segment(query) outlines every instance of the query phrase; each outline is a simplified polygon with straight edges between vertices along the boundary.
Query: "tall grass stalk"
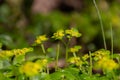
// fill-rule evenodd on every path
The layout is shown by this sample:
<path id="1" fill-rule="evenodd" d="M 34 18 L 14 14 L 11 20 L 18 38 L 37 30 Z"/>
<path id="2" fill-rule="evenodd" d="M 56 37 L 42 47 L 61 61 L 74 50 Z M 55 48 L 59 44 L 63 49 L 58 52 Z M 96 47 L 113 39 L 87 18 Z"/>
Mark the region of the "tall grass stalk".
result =
<path id="1" fill-rule="evenodd" d="M 75 51 L 73 54 L 74 57 L 77 57 Z"/>
<path id="2" fill-rule="evenodd" d="M 104 46 L 105 49 L 107 49 L 106 43 L 104 30 L 103 25 L 102 19 L 100 13 L 100 12 L 97 5 L 95 0 L 93 0 L 94 5 L 96 9 L 100 22 L 102 34 Z"/>
<path id="3" fill-rule="evenodd" d="M 56 56 L 56 60 L 55 71 L 59 70 L 58 69 L 58 64 L 59 56 L 60 48 L 60 44 L 58 43 L 57 48 L 57 50 L 56 54 L 57 52 Z"/>
<path id="4" fill-rule="evenodd" d="M 111 32 L 111 50 L 112 60 L 113 58 L 113 33 L 112 24 L 110 24 Z"/>
<path id="5" fill-rule="evenodd" d="M 68 46 L 66 46 L 66 52 L 65 55 L 66 53 L 65 57 L 67 63 L 68 55 Z"/>
<path id="6" fill-rule="evenodd" d="M 41 47 L 44 54 L 46 58 L 47 58 L 47 57 L 44 45 L 42 44 L 41 43 Z M 47 64 L 46 68 L 47 70 L 47 74 L 49 74 L 49 69 Z"/>
<path id="7" fill-rule="evenodd" d="M 41 44 L 41 47 L 44 54 L 46 55 L 46 52 L 43 44 Z"/>
<path id="8" fill-rule="evenodd" d="M 93 65 L 91 53 L 89 50 L 90 62 L 89 73 L 90 76 L 92 76 L 92 70 L 93 66 L 91 65 Z"/>

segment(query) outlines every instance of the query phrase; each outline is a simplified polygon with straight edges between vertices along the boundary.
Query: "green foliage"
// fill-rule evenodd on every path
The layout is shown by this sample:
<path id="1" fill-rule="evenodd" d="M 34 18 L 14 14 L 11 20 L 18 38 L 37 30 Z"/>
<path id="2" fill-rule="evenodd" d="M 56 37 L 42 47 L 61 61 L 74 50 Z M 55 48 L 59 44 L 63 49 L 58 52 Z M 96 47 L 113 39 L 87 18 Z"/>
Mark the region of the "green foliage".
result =
<path id="1" fill-rule="evenodd" d="M 1 44 L 12 48 L 14 45 L 14 43 L 12 39 L 9 35 L 0 35 L 0 42 Z"/>
<path id="2" fill-rule="evenodd" d="M 69 68 L 61 70 L 60 70 L 56 72 L 51 74 L 50 77 L 51 75 L 51 80 L 79 80 L 78 76 L 79 72 L 79 70 L 75 68 Z"/>
<path id="3" fill-rule="evenodd" d="M 68 57 L 70 52 L 67 52 L 67 55 L 66 54 L 67 57 L 65 61 L 66 66 L 64 68 L 60 68 L 58 65 L 59 54 L 60 50 L 60 46 L 61 45 L 57 46 L 56 54 L 56 58 L 54 58 L 54 59 L 47 56 L 47 53 L 49 53 L 54 50 L 51 48 L 45 49 L 44 47 L 44 43 L 46 41 L 49 40 L 46 36 L 40 35 L 38 39 L 38 36 L 33 44 L 37 44 L 32 46 L 34 47 L 33 48 L 29 47 L 27 48 L 8 50 L 2 50 L 1 48 L 0 55 L 0 78 L 4 80 L 26 80 L 92 80 L 113 80 L 111 79 L 117 80 L 119 76 L 119 74 L 117 74 L 119 70 L 120 64 L 120 56 L 116 54 L 113 55 L 113 57 L 111 57 L 111 54 L 109 50 L 101 49 L 92 53 L 91 53 L 88 55 L 82 56 L 80 57 L 75 54 L 75 53 L 80 51 L 78 50 L 82 47 L 77 45 L 72 48 L 69 47 L 69 44 L 64 44 L 64 40 L 65 42 L 67 37 L 69 42 L 70 39 L 72 39 L 72 35 L 71 38 L 69 38 L 65 35 L 69 35 L 66 33 L 62 33 L 64 38 L 58 39 L 63 42 L 63 43 L 67 48 L 66 47 L 66 52 L 68 47 L 69 48 L 72 49 L 73 55 L 73 57 Z M 27 52 L 34 52 L 33 49 L 36 45 L 37 46 L 40 45 L 42 50 L 43 56 L 45 57 L 38 57 L 38 55 L 35 57 L 29 56 L 29 59 L 26 59 L 26 54 L 30 54 Z M 54 60 L 55 62 L 55 63 L 53 67 L 55 67 L 55 71 L 52 73 L 49 72 L 50 68 L 49 66 L 51 65 Z M 99 73 L 94 74 L 93 75 L 92 70 L 101 70 L 103 74 Z M 60 34 L 56 34 L 57 35 L 54 39 L 56 40 L 57 37 L 61 36 Z M 73 30 L 74 29 L 70 29 L 70 36 L 71 35 L 73 34 L 71 30 Z M 117 62 L 114 61 L 113 58 L 117 60 Z M 76 32 L 80 34 L 77 30 Z M 54 33 L 53 36 L 55 36 L 54 34 L 56 33 Z M 87 61 L 90 60 L 90 62 Z M 43 42 L 40 41 L 45 41 Z M 63 31 L 65 31 L 64 29 Z M 74 35 L 73 37 L 75 37 Z M 78 37 L 77 35 L 76 37 Z M 52 36 L 51 38 L 53 38 Z"/>

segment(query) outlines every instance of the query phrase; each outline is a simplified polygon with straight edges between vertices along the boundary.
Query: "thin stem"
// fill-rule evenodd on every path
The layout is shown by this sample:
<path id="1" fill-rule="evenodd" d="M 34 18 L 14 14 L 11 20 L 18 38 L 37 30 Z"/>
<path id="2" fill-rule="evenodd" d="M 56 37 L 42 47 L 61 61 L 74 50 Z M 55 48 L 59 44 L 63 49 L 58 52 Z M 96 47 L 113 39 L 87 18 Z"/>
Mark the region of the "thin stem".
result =
<path id="1" fill-rule="evenodd" d="M 92 75 L 92 59 L 91 52 L 89 52 L 90 60 L 90 68 L 89 71 L 91 77 Z"/>
<path id="2" fill-rule="evenodd" d="M 113 80 L 118 80 L 113 70 L 112 72 Z"/>
<path id="3" fill-rule="evenodd" d="M 41 44 L 41 46 L 42 50 L 45 55 L 46 59 L 47 57 L 46 52 L 43 44 Z M 47 72 L 47 74 L 49 74 L 49 70 L 48 66 L 46 66 Z"/>
<path id="4" fill-rule="evenodd" d="M 57 49 L 56 61 L 55 69 L 57 72 L 58 68 L 58 64 L 59 54 L 60 49 L 60 45 L 58 42 Z"/>
<path id="5" fill-rule="evenodd" d="M 74 57 L 77 57 L 75 51 L 73 54 Z"/>
<path id="6" fill-rule="evenodd" d="M 41 47 L 44 54 L 46 53 L 45 49 L 43 44 L 41 44 Z"/>
<path id="7" fill-rule="evenodd" d="M 111 48 L 112 60 L 113 58 L 113 33 L 112 24 L 110 24 L 111 30 Z"/>
<path id="8" fill-rule="evenodd" d="M 116 58 L 119 65 L 120 65 L 120 57 L 118 57 Z M 120 69 L 120 66 L 119 67 Z"/>
<path id="9" fill-rule="evenodd" d="M 105 49 L 107 49 L 106 44 L 105 35 L 103 25 L 102 19 L 100 13 L 100 12 L 97 5 L 95 0 L 93 0 L 94 5 L 96 9 L 100 22 L 102 34 L 104 46 Z"/>
<path id="10" fill-rule="evenodd" d="M 66 46 L 66 62 L 68 58 L 68 46 Z"/>
<path id="11" fill-rule="evenodd" d="M 70 39 L 69 39 L 67 44 L 65 45 L 66 49 L 66 62 L 68 58 L 68 48 L 70 41 Z"/>
<path id="12" fill-rule="evenodd" d="M 47 64 L 46 68 L 47 70 L 47 74 L 49 74 L 49 68 Z"/>

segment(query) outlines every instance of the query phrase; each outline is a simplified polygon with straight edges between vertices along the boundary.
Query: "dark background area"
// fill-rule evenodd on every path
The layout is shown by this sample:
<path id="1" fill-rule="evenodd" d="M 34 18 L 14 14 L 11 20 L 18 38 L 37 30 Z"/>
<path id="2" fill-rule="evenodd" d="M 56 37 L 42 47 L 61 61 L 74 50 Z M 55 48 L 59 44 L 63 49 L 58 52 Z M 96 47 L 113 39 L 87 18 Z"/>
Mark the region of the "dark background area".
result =
<path id="1" fill-rule="evenodd" d="M 85 53 L 89 51 L 94 51 L 98 49 L 104 48 L 104 46 L 102 36 L 99 19 L 95 8 L 92 0 L 0 0 L 0 41 L 3 45 L 3 49 L 23 48 L 24 47 L 31 46 L 31 45 L 34 41 L 35 37 L 42 34 L 47 34 L 49 38 L 50 37 L 51 37 L 53 33 L 60 29 L 68 29 L 74 27 L 78 29 L 81 34 L 82 32 L 82 37 L 77 39 L 73 39 L 71 46 L 76 44 L 82 46 L 82 48 L 81 52 Z M 111 47 L 111 29 L 110 24 L 112 24 L 113 34 L 114 48 L 114 52 L 120 53 L 120 35 L 119 37 L 120 31 L 120 1 L 118 0 L 96 0 L 98 8 L 99 8 L 101 14 L 104 27 L 105 34 L 107 45 L 107 47 L 110 51 Z M 49 42 L 49 40 L 46 44 L 46 47 L 50 47 L 54 46 L 57 42 Z"/>

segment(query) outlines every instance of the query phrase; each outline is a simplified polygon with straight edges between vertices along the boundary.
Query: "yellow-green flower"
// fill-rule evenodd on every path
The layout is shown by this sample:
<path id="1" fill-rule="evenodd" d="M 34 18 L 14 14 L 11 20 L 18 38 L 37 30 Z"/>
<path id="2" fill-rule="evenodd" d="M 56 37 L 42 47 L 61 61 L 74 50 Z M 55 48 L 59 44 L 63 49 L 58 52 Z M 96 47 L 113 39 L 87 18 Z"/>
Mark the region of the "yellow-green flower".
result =
<path id="1" fill-rule="evenodd" d="M 14 49 L 11 51 L 15 54 L 14 55 L 18 56 L 19 55 L 25 55 L 25 53 L 33 51 L 33 48 L 24 48 L 22 49 Z"/>
<path id="2" fill-rule="evenodd" d="M 107 71 L 111 71 L 118 68 L 119 65 L 113 60 L 106 57 L 103 57 L 103 58 L 96 62 L 94 67 L 98 69 L 101 69 Z"/>
<path id="3" fill-rule="evenodd" d="M 5 58 L 7 58 L 15 55 L 16 56 L 21 55 L 25 55 L 25 53 L 33 51 L 33 48 L 22 48 L 24 49 L 19 49 L 7 50 L 1 50 L 0 53 L 0 57 Z"/>
<path id="4" fill-rule="evenodd" d="M 68 59 L 68 62 L 72 64 L 75 64 L 77 66 L 81 66 L 83 63 L 81 59 L 79 58 L 81 57 L 72 57 Z"/>
<path id="5" fill-rule="evenodd" d="M 41 60 L 37 60 L 36 63 L 40 64 L 43 68 L 47 66 L 48 62 L 48 60 L 47 59 L 43 59 Z"/>
<path id="6" fill-rule="evenodd" d="M 1 50 L 0 53 L 0 57 L 3 58 L 7 58 L 13 56 L 15 54 L 10 50 Z"/>
<path id="7" fill-rule="evenodd" d="M 79 31 L 73 28 L 71 29 L 65 30 L 65 34 L 66 33 L 68 38 L 75 37 L 80 37 L 81 35 L 81 33 L 77 32 Z"/>
<path id="8" fill-rule="evenodd" d="M 90 57 L 88 56 L 90 55 L 86 54 L 81 58 L 85 61 Z"/>
<path id="9" fill-rule="evenodd" d="M 53 34 L 52 38 L 58 39 L 61 40 L 63 38 L 65 34 L 64 35 L 64 30 L 58 30 L 57 32 Z"/>
<path id="10" fill-rule="evenodd" d="M 21 71 L 19 72 L 28 76 L 34 76 L 38 74 L 39 74 L 39 72 L 42 68 L 38 63 L 28 62 L 25 63 L 25 64 L 21 66 L 19 70 Z"/>
<path id="11" fill-rule="evenodd" d="M 78 50 L 81 49 L 81 46 L 75 46 L 71 48 L 70 49 L 69 51 L 73 53 L 80 51 Z"/>
<path id="12" fill-rule="evenodd" d="M 96 61 L 103 58 L 104 57 L 108 57 L 109 59 L 110 55 L 110 51 L 102 49 L 100 50 L 99 50 L 93 53 L 92 56 L 95 58 L 92 58 Z"/>
<path id="13" fill-rule="evenodd" d="M 38 36 L 35 41 L 35 44 L 41 44 L 45 41 L 49 39 L 45 36 L 47 35 L 40 35 L 42 36 Z"/>

